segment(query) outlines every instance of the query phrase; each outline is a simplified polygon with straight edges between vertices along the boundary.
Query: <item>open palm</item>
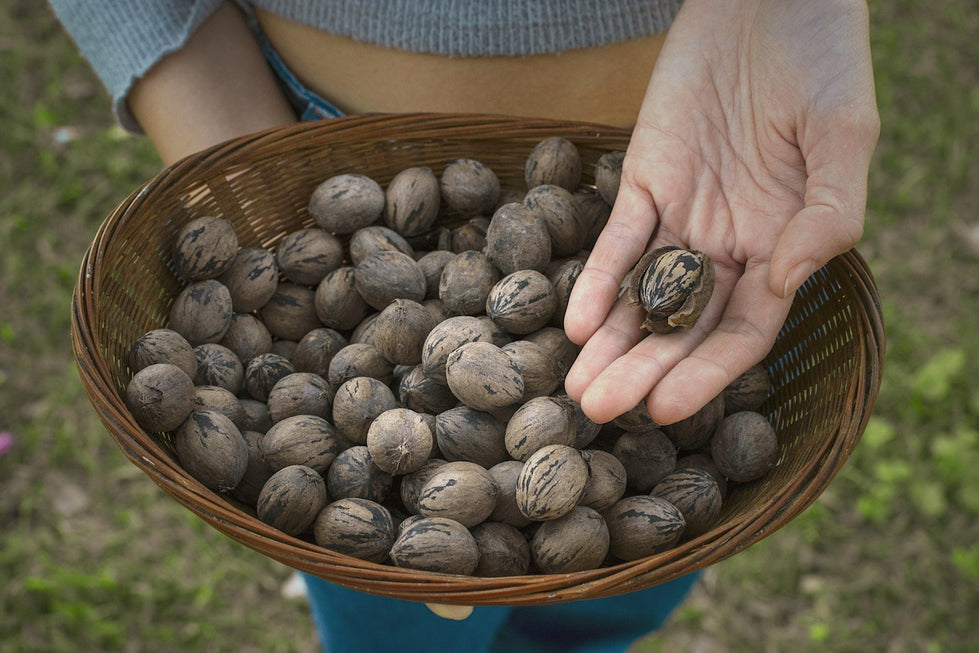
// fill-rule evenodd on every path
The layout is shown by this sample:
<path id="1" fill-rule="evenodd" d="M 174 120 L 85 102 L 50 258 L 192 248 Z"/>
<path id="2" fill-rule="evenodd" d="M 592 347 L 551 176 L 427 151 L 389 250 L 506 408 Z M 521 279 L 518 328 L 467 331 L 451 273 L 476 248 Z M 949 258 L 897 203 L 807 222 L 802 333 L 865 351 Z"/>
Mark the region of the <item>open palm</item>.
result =
<path id="1" fill-rule="evenodd" d="M 702 0 L 687 0 L 672 28 L 654 72 L 624 161 L 622 179 L 612 215 L 574 288 L 565 324 L 570 339 L 585 345 L 565 385 L 593 421 L 606 422 L 648 398 L 648 409 L 655 420 L 666 425 L 692 414 L 768 352 L 788 312 L 795 291 L 814 270 L 855 243 L 862 233 L 867 171 L 878 133 L 865 4 L 851 0 L 745 0 L 719 3 Z M 671 244 L 706 252 L 717 268 L 714 294 L 699 322 L 690 330 L 664 335 L 644 335 L 641 310 L 617 299 L 621 282 L 645 250 Z"/>

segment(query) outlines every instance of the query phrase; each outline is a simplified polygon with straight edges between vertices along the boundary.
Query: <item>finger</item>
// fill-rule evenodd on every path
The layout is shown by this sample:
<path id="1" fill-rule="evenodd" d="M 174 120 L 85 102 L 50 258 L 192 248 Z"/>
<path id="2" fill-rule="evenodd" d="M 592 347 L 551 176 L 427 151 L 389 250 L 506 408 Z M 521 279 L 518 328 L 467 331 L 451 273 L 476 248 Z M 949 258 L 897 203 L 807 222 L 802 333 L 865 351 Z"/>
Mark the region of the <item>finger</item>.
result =
<path id="1" fill-rule="evenodd" d="M 460 621 L 466 619 L 473 613 L 473 606 L 454 605 L 434 603 L 426 603 L 426 606 L 436 615 L 445 619 Z"/>
<path id="2" fill-rule="evenodd" d="M 861 119 L 855 117 L 848 123 L 841 123 L 812 140 L 817 143 L 806 156 L 808 177 L 803 208 L 789 222 L 780 236 L 772 256 L 769 284 L 773 293 L 784 298 L 795 292 L 809 276 L 833 257 L 846 251 L 855 245 L 862 235 L 867 192 L 867 174 L 880 126 L 875 112 Z"/>
<path id="3" fill-rule="evenodd" d="M 647 404 L 651 417 L 660 424 L 670 424 L 690 416 L 715 397 L 729 384 L 750 367 L 764 358 L 771 349 L 791 307 L 792 299 L 779 297 L 770 291 L 766 283 L 769 273 L 768 264 L 748 266 L 735 287 L 722 318 L 710 335 L 685 358 L 672 367 L 652 390 Z"/>
<path id="4" fill-rule="evenodd" d="M 718 268 L 713 297 L 694 327 L 689 330 L 680 329 L 668 334 L 650 334 L 640 340 L 643 333 L 638 329 L 644 315 L 641 308 L 632 307 L 634 324 L 632 341 L 623 338 L 614 344 L 615 348 L 604 348 L 594 354 L 583 349 L 579 359 L 583 365 L 594 366 L 591 377 L 582 392 L 579 402 L 584 412 L 594 422 L 605 423 L 635 407 L 671 369 L 697 347 L 721 318 L 727 300 L 740 274 L 740 268 Z M 603 332 L 604 326 L 588 344 L 595 342 Z M 600 340 L 596 346 L 607 347 L 608 343 Z M 636 343 L 630 348 L 624 347 L 629 342 Z"/>
<path id="5" fill-rule="evenodd" d="M 644 333 L 641 329 L 643 318 L 641 308 L 630 306 L 624 298 L 616 303 L 605 322 L 584 344 L 565 379 L 565 390 L 572 399 L 580 403 L 583 395 L 590 384 L 614 361 L 629 350 L 642 339 Z"/>
<path id="6" fill-rule="evenodd" d="M 618 296 L 622 280 L 644 252 L 656 225 L 657 219 L 656 209 L 649 194 L 631 185 L 624 178 L 608 222 L 601 233 L 572 289 L 564 324 L 566 334 L 575 343 L 584 344 L 602 325 Z"/>
<path id="7" fill-rule="evenodd" d="M 850 249 L 859 239 L 862 232 L 862 225 L 851 218 L 843 218 L 834 208 L 822 206 L 810 206 L 800 211 L 786 227 L 779 239 L 775 250 L 769 284 L 772 292 L 783 298 L 791 295 L 817 270 L 833 257 Z"/>
<path id="8" fill-rule="evenodd" d="M 610 362 L 593 380 L 583 392 L 579 402 L 584 413 L 592 421 L 599 424 L 606 423 L 630 410 L 643 400 L 654 386 L 682 356 L 681 352 L 693 348 L 688 344 L 690 333 L 674 333 L 670 334 L 655 334 L 648 336 L 625 354 Z"/>

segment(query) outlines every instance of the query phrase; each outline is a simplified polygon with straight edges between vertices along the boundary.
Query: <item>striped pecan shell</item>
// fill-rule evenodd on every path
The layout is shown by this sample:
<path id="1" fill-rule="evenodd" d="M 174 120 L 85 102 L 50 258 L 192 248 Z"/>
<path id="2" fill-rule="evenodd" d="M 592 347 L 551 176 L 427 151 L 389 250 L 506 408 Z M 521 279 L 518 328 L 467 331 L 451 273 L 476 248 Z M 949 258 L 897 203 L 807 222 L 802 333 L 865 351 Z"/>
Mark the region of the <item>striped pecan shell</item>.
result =
<path id="1" fill-rule="evenodd" d="M 641 328 L 654 333 L 668 333 L 678 327 L 689 328 L 693 326 L 710 300 L 714 285 L 714 269 L 712 260 L 703 252 L 670 246 L 655 249 L 644 255 L 634 268 L 627 287 L 629 305 L 642 305 L 647 314 Z"/>

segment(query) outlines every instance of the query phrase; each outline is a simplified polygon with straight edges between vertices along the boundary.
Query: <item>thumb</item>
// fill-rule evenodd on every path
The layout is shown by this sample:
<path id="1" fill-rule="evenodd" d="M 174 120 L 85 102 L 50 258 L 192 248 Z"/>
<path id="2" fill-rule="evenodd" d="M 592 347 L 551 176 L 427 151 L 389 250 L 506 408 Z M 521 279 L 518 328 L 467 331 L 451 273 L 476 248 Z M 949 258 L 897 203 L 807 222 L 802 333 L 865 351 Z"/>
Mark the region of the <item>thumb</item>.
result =
<path id="1" fill-rule="evenodd" d="M 426 606 L 436 615 L 445 619 L 460 621 L 466 619 L 473 613 L 473 606 L 454 605 L 434 603 L 426 603 Z"/>
<path id="2" fill-rule="evenodd" d="M 769 278 L 770 289 L 777 297 L 788 298 L 803 284 L 809 276 L 835 256 L 847 251 L 860 239 L 863 229 L 862 209 L 858 215 L 842 213 L 833 207 L 825 205 L 811 205 L 804 208 L 792 218 L 779 238 L 772 256 Z"/>
<path id="3" fill-rule="evenodd" d="M 852 129 L 839 129 L 824 135 L 806 158 L 806 166 L 809 172 L 804 199 L 805 205 L 786 225 L 777 242 L 772 255 L 769 278 L 770 289 L 778 297 L 787 298 L 799 288 L 810 275 L 834 257 L 852 248 L 862 236 L 867 195 L 867 177 L 871 158 L 876 143 L 877 123 L 870 120 Z"/>

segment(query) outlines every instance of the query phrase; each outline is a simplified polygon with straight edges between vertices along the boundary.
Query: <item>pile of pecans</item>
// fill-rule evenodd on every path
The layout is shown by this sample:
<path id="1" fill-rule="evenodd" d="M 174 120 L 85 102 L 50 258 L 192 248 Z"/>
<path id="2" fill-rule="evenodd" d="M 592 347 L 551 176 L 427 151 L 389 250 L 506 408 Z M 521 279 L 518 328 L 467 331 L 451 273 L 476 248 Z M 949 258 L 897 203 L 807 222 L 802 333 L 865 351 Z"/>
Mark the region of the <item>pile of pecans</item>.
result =
<path id="1" fill-rule="evenodd" d="M 196 480 L 276 528 L 342 554 L 424 571 L 485 576 L 575 572 L 644 557 L 705 532 L 717 523 L 728 483 L 756 480 L 778 462 L 775 431 L 758 409 L 772 391 L 766 368 L 755 366 L 689 420 L 667 426 L 656 425 L 641 406 L 606 425 L 593 424 L 563 391 L 563 381 L 579 350 L 561 330 L 568 298 L 589 250 L 608 219 L 621 174 L 622 152 L 608 153 L 595 165 L 594 186 L 582 184 L 582 157 L 573 142 L 557 137 L 542 140 L 526 156 L 525 190 L 502 188 L 495 171 L 473 159 L 450 160 L 438 174 L 427 166 L 404 169 L 383 186 L 367 175 L 341 174 L 326 179 L 313 191 L 307 208 L 312 225 L 285 235 L 274 248 L 240 247 L 233 223 L 216 215 L 196 218 L 182 227 L 173 246 L 173 265 L 185 285 L 173 301 L 168 326 L 145 333 L 132 346 L 126 401 L 136 421 L 149 432 L 168 434 L 180 465 Z"/>

